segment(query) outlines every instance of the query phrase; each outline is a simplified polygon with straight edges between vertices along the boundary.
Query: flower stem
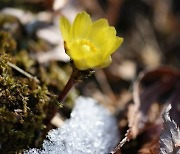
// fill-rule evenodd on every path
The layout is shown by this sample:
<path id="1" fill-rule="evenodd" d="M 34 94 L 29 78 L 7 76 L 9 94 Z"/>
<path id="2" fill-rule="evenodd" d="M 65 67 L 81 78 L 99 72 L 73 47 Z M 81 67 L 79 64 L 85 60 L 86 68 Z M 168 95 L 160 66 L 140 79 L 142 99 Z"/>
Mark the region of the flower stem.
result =
<path id="1" fill-rule="evenodd" d="M 68 93 L 73 86 L 79 81 L 83 80 L 83 78 L 86 78 L 90 76 L 94 73 L 94 70 L 87 70 L 83 71 L 79 70 L 72 64 L 72 68 L 73 70 L 71 75 L 67 83 L 61 93 L 59 94 L 58 99 L 59 102 L 63 103 Z"/>
<path id="2" fill-rule="evenodd" d="M 89 76 L 94 72 L 90 70 L 85 71 L 81 71 L 77 69 L 74 65 L 72 65 L 72 69 L 73 69 L 72 73 L 67 83 L 64 88 L 61 92 L 58 97 L 58 101 L 63 104 L 64 101 L 67 95 L 70 90 L 77 82 L 81 80 L 85 77 Z M 49 107 L 49 113 L 47 113 L 47 118 L 46 116 L 45 122 L 44 122 L 47 127 L 46 128 L 44 131 L 43 136 L 44 139 L 45 137 L 46 136 L 48 131 L 52 128 L 51 121 L 52 119 L 58 111 L 59 109 L 59 107 L 52 104 L 50 104 Z"/>
<path id="3" fill-rule="evenodd" d="M 74 67 L 73 66 L 73 71 L 67 83 L 64 88 L 61 92 L 58 97 L 58 101 L 62 103 L 63 103 L 67 95 L 70 90 L 74 85 L 76 83 L 77 83 L 81 75 L 80 71 L 78 70 Z"/>

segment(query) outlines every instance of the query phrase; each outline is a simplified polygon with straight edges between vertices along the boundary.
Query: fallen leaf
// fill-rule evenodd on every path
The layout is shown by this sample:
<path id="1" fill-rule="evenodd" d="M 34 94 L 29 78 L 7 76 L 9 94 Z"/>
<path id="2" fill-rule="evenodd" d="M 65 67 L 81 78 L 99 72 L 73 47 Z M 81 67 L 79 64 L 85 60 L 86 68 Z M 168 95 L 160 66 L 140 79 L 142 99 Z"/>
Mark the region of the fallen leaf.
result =
<path id="1" fill-rule="evenodd" d="M 162 133 L 160 136 L 160 154 L 179 154 L 180 152 L 180 129 L 170 115 L 171 105 L 167 105 L 169 106 L 165 109 L 165 113 L 163 115 L 164 125 Z"/>

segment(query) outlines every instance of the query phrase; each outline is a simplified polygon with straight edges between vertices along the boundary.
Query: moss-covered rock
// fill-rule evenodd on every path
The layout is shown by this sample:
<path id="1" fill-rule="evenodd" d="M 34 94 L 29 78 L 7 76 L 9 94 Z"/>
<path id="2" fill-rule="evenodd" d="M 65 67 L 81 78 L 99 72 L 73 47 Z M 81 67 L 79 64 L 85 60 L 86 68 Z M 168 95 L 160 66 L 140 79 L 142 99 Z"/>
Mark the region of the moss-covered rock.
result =
<path id="1" fill-rule="evenodd" d="M 15 50 L 16 43 L 10 35 L 9 33 L 3 32 L 1 30 L 0 35 L 0 153 L 14 153 L 21 152 L 25 149 L 32 147 L 38 147 L 43 139 L 42 136 L 44 136 L 43 132 L 47 126 L 44 125 L 44 121 L 47 115 L 48 111 L 48 106 L 57 103 L 54 95 L 48 91 L 47 86 L 25 76 L 19 74 L 11 68 L 9 64 L 13 61 L 21 63 L 23 66 L 23 61 L 20 61 L 16 56 L 14 57 L 9 53 L 13 50 Z M 30 59 L 26 56 L 27 64 Z M 8 53 L 4 52 L 8 50 Z M 30 67 L 29 65 L 26 67 Z"/>
<path id="2" fill-rule="evenodd" d="M 58 105 L 62 105 L 56 100 L 56 97 L 60 92 L 63 88 L 69 77 L 70 73 L 69 68 L 66 64 L 62 64 L 57 62 L 49 62 L 46 64 L 40 64 L 34 59 L 29 56 L 30 50 L 22 48 L 18 44 L 21 40 L 17 41 L 11 32 L 5 31 L 0 31 L 0 153 L 21 153 L 25 149 L 32 147 L 38 147 L 42 145 L 42 141 L 46 135 L 49 125 L 47 122 L 48 117 L 52 114 L 51 108 L 52 109 Z M 67 104 L 63 110 L 65 110 L 66 118 L 73 105 L 72 103 L 76 96 L 75 90 L 72 90 L 70 94 L 67 98 Z M 24 74 L 13 68 L 10 64 L 14 64 L 17 68 L 21 68 L 26 72 L 30 73 L 38 77 L 38 81 L 33 78 L 30 78 Z"/>
<path id="3" fill-rule="evenodd" d="M 35 80 L 24 77 L 25 78 L 15 77 L 13 74 L 12 68 L 7 64 L 12 60 L 9 56 L 1 50 L 0 55 L 0 137 L 1 153 L 11 153 L 21 151 L 30 147 L 35 147 L 41 144 L 42 138 L 41 136 L 44 129 L 45 129 L 44 120 L 46 116 L 47 110 L 48 105 L 55 102 L 55 97 L 53 100 L 53 96 L 49 93 L 46 86 L 40 86 Z"/>

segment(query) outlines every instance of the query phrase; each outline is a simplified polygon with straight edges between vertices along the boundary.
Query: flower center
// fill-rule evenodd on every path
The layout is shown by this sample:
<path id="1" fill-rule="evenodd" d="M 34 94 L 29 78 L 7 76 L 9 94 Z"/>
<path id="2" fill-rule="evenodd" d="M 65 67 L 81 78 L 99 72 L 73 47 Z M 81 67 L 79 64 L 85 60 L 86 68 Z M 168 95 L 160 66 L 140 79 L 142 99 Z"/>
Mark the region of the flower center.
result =
<path id="1" fill-rule="evenodd" d="M 94 47 L 94 43 L 93 45 L 90 41 L 84 39 L 79 41 L 81 42 L 83 48 L 87 50 L 87 51 L 91 51 L 96 52 L 97 50 L 95 46 Z"/>
<path id="2" fill-rule="evenodd" d="M 71 43 L 72 46 L 77 45 L 82 48 L 83 51 L 86 52 L 96 52 L 97 50 L 97 49 L 93 43 L 92 43 L 88 40 L 83 39 L 81 40 L 76 40 Z"/>

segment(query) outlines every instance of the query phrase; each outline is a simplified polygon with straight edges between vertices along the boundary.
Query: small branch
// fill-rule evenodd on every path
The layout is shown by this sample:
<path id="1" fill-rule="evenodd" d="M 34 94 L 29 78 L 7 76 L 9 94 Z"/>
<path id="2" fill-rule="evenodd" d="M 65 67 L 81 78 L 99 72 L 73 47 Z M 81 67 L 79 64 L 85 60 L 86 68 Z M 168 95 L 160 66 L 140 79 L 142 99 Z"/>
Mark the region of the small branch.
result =
<path id="1" fill-rule="evenodd" d="M 127 142 L 130 141 L 131 137 L 132 139 L 131 130 L 132 129 L 128 129 L 126 134 L 125 135 L 125 136 L 117 146 L 110 154 L 117 154 L 121 153 L 120 150 L 123 145 Z"/>
<path id="2" fill-rule="evenodd" d="M 36 81 L 37 83 L 41 82 L 37 79 L 37 77 L 32 76 L 30 73 L 26 72 L 17 66 L 9 62 L 7 64 L 11 67 L 25 76 Z"/>

